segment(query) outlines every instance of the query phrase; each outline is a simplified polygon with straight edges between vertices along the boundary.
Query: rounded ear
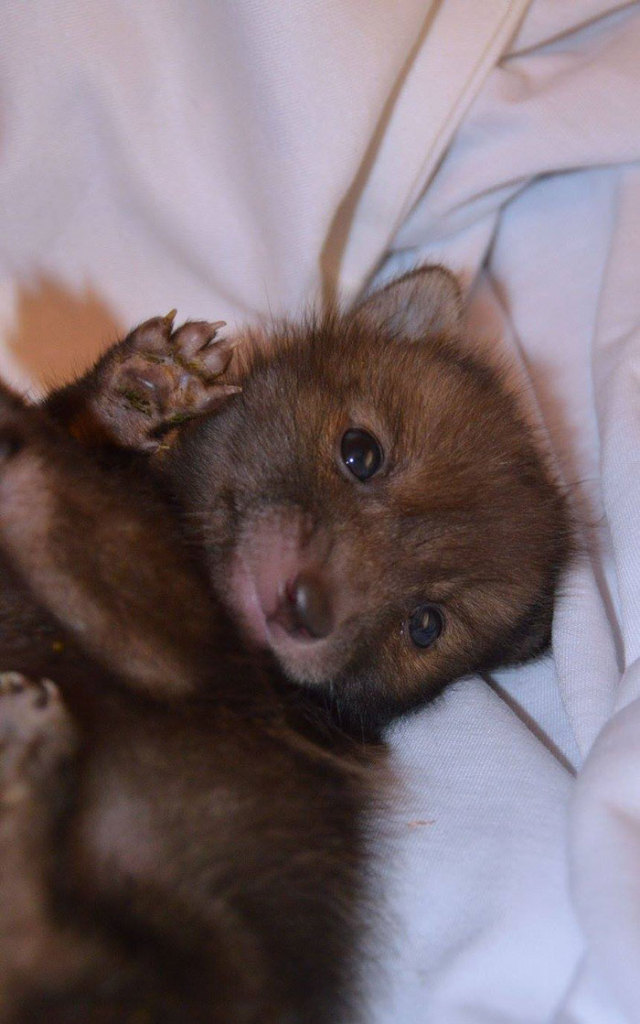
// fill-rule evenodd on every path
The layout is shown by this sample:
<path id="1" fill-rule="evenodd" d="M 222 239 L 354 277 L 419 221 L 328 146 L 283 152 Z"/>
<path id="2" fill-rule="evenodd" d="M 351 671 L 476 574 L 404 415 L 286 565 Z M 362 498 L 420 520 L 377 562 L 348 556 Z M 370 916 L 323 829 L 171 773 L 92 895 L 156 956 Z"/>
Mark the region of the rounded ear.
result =
<path id="1" fill-rule="evenodd" d="M 462 293 L 457 279 L 453 273 L 440 265 L 426 265 L 401 276 L 367 297 L 356 309 L 356 314 L 364 316 L 379 327 L 414 341 L 420 341 L 428 335 L 439 334 L 459 334 L 462 326 Z"/>

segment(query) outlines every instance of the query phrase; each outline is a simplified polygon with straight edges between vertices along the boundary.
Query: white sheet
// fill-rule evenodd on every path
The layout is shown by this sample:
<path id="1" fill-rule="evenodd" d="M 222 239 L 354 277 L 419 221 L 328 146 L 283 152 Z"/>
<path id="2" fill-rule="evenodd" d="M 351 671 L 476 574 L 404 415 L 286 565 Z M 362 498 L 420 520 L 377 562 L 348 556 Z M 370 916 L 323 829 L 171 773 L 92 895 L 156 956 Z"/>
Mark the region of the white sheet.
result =
<path id="1" fill-rule="evenodd" d="M 629 1024 L 640 1021 L 640 25 L 640 6 L 595 0 L 535 0 L 502 0 L 387 3 L 383 2 L 206 0 L 26 4 L 15 1 L 4 8 L 0 76 L 4 110 L 0 154 L 0 314 L 5 340 L 0 369 L 18 383 L 36 386 L 81 367 L 125 325 L 176 305 L 184 316 L 237 319 L 298 308 L 322 295 L 353 296 L 379 267 L 383 277 L 423 259 L 439 259 L 459 270 L 469 287 L 473 328 L 518 355 L 562 470 L 591 523 L 585 554 L 567 579 L 554 624 L 554 656 L 489 681 L 460 682 L 443 700 L 395 728 L 391 739 L 398 780 L 392 813 L 377 825 L 383 917 L 365 974 L 369 1020 L 377 1024 Z"/>

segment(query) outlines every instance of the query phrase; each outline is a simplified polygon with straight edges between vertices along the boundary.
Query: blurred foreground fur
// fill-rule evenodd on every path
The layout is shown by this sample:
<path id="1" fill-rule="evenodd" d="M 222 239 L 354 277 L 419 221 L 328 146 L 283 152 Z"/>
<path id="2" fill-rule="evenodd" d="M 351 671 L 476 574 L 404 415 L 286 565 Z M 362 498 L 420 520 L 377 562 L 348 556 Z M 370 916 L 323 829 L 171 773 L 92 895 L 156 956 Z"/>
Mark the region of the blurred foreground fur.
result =
<path id="1" fill-rule="evenodd" d="M 391 718 L 429 700 L 454 678 L 536 656 L 548 645 L 554 593 L 571 548 L 570 523 L 562 494 L 500 375 L 462 346 L 457 282 L 439 267 L 408 274 L 346 314 L 278 325 L 270 336 L 246 336 L 231 365 L 232 342 L 216 339 L 218 324 L 194 323 L 173 331 L 171 315 L 146 322 L 109 352 L 86 377 L 31 409 L 5 389 L 0 392 L 0 668 L 0 825 L 0 1018 L 4 1021 L 188 1021 L 307 1024 L 359 1020 L 356 975 L 367 911 L 366 821 L 382 771 L 380 731 Z"/>

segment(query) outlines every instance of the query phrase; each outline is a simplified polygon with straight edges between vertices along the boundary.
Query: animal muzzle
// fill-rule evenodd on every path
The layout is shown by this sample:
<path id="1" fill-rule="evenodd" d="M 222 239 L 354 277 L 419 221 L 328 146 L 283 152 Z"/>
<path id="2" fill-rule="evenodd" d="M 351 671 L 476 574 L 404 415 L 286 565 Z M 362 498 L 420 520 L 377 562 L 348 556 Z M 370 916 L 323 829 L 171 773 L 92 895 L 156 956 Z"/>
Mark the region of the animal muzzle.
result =
<path id="1" fill-rule="evenodd" d="M 349 589 L 343 576 L 336 578 L 335 565 L 344 563 L 344 552 L 338 551 L 327 528 L 314 525 L 303 511 L 288 508 L 262 511 L 247 519 L 240 532 L 231 561 L 228 577 L 222 584 L 228 604 L 241 631 L 250 644 L 271 650 L 289 676 L 307 682 L 320 682 L 335 670 L 344 650 L 345 628 L 352 632 Z"/>

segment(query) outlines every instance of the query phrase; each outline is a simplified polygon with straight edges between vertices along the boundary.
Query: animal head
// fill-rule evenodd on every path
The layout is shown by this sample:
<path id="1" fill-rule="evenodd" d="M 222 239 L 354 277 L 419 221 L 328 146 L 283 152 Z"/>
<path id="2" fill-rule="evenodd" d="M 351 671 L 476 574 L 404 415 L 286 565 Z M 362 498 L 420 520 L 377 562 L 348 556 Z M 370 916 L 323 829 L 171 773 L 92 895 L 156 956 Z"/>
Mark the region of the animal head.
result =
<path id="1" fill-rule="evenodd" d="M 383 288 L 351 312 L 280 325 L 243 376 L 243 391 L 220 412 L 187 430 L 172 456 L 178 489 L 202 531 L 215 588 L 250 644 L 270 650 L 287 678 L 327 694 L 345 720 L 373 730 L 398 713 L 430 698 L 453 678 L 534 657 L 548 644 L 554 593 L 570 547 L 570 525 L 565 503 L 527 424 L 499 373 L 461 345 L 460 295 L 455 278 L 439 267 L 414 272 Z"/>

